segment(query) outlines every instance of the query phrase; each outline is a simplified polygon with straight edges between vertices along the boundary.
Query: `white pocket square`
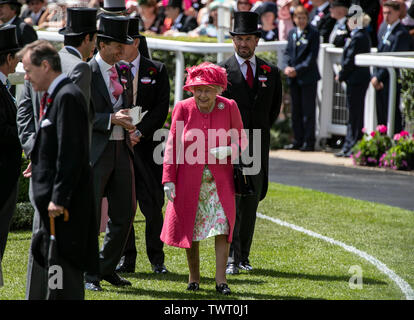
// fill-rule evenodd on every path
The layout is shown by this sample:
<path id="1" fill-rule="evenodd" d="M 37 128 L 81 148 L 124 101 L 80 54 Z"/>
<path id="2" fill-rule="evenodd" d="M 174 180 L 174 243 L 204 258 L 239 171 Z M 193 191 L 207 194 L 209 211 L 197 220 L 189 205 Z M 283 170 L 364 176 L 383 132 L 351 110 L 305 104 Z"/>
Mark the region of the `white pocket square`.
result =
<path id="1" fill-rule="evenodd" d="M 42 121 L 40 125 L 41 129 L 42 128 L 52 125 L 52 122 L 48 119 L 46 119 Z"/>

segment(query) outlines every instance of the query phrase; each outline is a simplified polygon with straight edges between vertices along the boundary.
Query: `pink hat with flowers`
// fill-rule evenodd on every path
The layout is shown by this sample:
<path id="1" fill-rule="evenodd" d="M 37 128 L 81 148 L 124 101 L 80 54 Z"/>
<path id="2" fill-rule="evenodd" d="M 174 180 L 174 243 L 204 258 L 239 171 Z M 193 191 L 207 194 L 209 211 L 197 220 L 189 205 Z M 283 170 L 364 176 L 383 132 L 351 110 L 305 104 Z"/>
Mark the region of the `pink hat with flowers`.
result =
<path id="1" fill-rule="evenodd" d="M 227 73 L 225 68 L 221 67 L 210 62 L 204 62 L 197 66 L 193 66 L 185 69 L 188 73 L 185 85 L 184 85 L 183 89 L 189 91 L 191 87 L 205 85 L 216 85 L 222 87 L 224 91 L 227 87 Z"/>

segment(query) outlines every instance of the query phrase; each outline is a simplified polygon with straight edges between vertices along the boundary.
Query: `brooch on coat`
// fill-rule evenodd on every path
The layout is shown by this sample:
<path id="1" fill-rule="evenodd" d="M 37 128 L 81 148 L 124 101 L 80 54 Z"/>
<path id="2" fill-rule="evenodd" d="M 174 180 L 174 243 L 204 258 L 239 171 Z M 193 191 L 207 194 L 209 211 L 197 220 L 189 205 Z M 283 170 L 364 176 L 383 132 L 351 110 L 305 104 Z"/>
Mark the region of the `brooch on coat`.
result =
<path id="1" fill-rule="evenodd" d="M 260 75 L 259 74 L 258 79 L 261 83 L 263 88 L 264 87 L 267 87 L 265 82 L 269 79 L 267 78 L 266 74 L 271 72 L 271 67 L 267 65 L 262 65 L 259 67 L 263 70 L 264 74 L 265 75 Z"/>
<path id="2" fill-rule="evenodd" d="M 219 102 L 217 106 L 219 110 L 223 110 L 225 106 L 223 102 L 220 102 L 220 104 Z"/>

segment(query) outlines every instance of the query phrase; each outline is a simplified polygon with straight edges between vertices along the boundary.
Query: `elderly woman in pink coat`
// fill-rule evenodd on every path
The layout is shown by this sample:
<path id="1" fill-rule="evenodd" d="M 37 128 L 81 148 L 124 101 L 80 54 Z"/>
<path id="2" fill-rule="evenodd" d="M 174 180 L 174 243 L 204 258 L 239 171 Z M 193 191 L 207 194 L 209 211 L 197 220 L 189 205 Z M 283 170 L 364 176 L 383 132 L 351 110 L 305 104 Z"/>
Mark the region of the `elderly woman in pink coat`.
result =
<path id="1" fill-rule="evenodd" d="M 232 162 L 239 158 L 239 150 L 246 149 L 247 141 L 239 110 L 235 101 L 220 96 L 221 92 L 227 88 L 227 76 L 225 68 L 206 62 L 187 69 L 188 75 L 184 89 L 193 93 L 192 97 L 177 103 L 173 110 L 171 128 L 166 145 L 163 168 L 163 179 L 164 189 L 169 200 L 167 206 L 164 223 L 161 234 L 161 240 L 168 245 L 185 248 L 189 270 L 189 278 L 187 290 L 199 290 L 200 274 L 199 241 L 211 236 L 215 236 L 216 266 L 216 291 L 228 295 L 231 291 L 227 284 L 225 271 L 235 220 L 235 194 Z"/>

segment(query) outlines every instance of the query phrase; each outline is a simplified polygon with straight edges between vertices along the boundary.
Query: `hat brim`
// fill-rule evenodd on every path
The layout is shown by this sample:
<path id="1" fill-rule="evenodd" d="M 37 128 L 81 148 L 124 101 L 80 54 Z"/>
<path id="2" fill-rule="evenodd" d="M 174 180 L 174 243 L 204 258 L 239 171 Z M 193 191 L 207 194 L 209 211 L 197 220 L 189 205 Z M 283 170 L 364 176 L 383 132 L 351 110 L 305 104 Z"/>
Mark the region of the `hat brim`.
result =
<path id="1" fill-rule="evenodd" d="M 198 81 L 200 82 L 195 82 L 188 84 L 187 84 L 183 86 L 183 90 L 190 91 L 192 90 L 189 90 L 193 87 L 200 86 L 210 86 L 214 85 L 223 88 L 223 85 L 222 85 L 218 83 L 214 83 L 203 81 Z"/>
<path id="2" fill-rule="evenodd" d="M 235 32 L 229 31 L 230 35 L 232 36 L 236 36 L 251 35 L 255 35 L 260 38 L 261 37 L 261 33 L 260 31 L 248 32 Z"/>
<path id="3" fill-rule="evenodd" d="M 2 1 L 1 0 L 0 5 L 5 4 L 12 4 L 17 5 L 21 7 L 22 5 L 20 2 L 16 1 Z"/>
<path id="4" fill-rule="evenodd" d="M 79 32 L 72 32 L 74 31 L 67 27 L 64 27 L 58 31 L 59 34 L 67 36 L 78 36 L 87 33 L 98 32 L 97 28 L 92 28 L 83 30 Z"/>
<path id="5" fill-rule="evenodd" d="M 17 47 L 19 48 L 6 49 L 0 50 L 0 54 L 13 53 L 15 53 L 21 50 L 23 48 Z"/>
<path id="6" fill-rule="evenodd" d="M 104 8 L 100 8 L 101 14 L 116 15 L 120 14 L 124 14 L 128 12 L 128 9 L 121 7 L 117 7 L 119 8 L 114 8 L 110 10 Z"/>
<path id="7" fill-rule="evenodd" d="M 98 37 L 103 38 L 116 42 L 129 45 L 133 43 L 135 41 L 129 36 L 128 36 L 124 39 L 114 38 L 114 37 L 103 34 L 98 32 Z"/>

